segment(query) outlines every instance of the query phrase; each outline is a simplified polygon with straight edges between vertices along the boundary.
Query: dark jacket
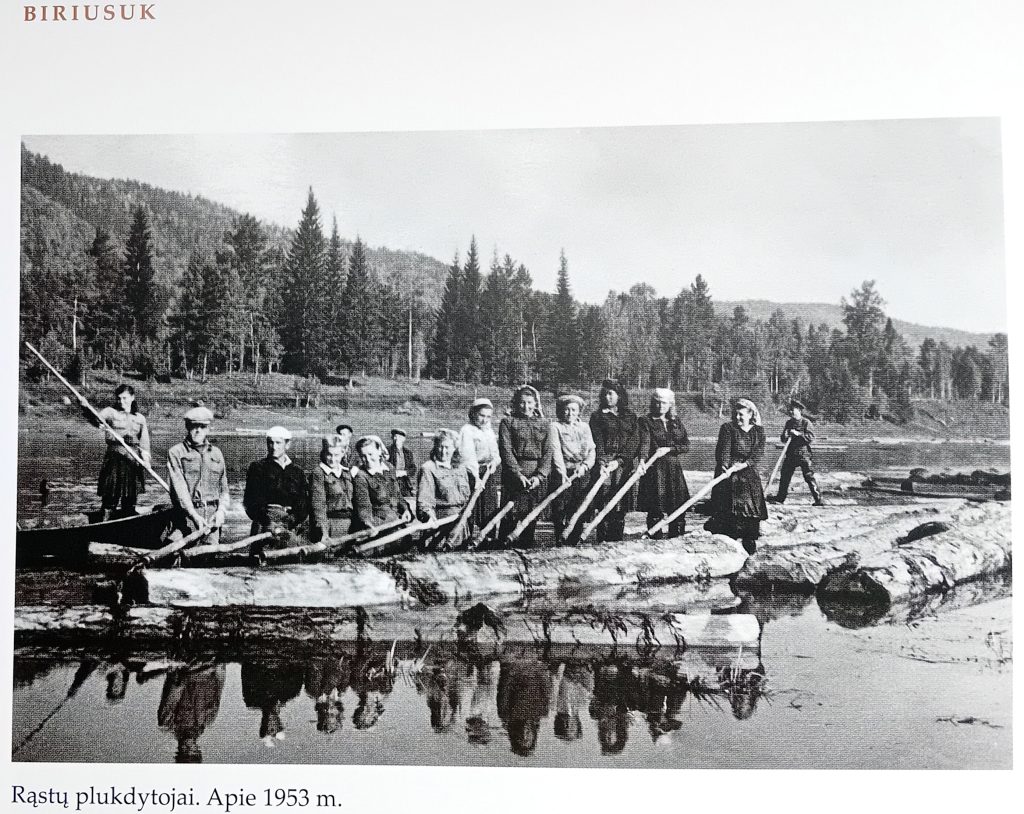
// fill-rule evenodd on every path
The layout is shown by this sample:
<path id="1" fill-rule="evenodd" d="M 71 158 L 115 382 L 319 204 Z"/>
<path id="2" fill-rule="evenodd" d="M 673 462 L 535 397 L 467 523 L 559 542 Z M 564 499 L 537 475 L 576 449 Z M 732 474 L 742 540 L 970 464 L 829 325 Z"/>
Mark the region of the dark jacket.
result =
<path id="1" fill-rule="evenodd" d="M 267 507 L 272 504 L 290 507 L 294 527 L 305 520 L 308 515 L 307 487 L 305 473 L 293 461 L 283 468 L 271 458 L 267 457 L 252 463 L 248 468 L 243 503 L 247 514 L 254 523 L 264 524 L 268 521 L 267 514 Z"/>
<path id="2" fill-rule="evenodd" d="M 309 480 L 310 523 L 310 539 L 317 543 L 325 535 L 330 536 L 331 525 L 330 520 L 350 517 L 352 512 L 353 480 L 349 469 L 342 467 L 340 477 L 324 471 L 322 467 L 318 466 L 310 473 Z"/>
<path id="3" fill-rule="evenodd" d="M 590 425 L 595 444 L 598 463 L 603 464 L 615 460 L 619 461 L 621 471 L 631 470 L 639 452 L 639 429 L 637 416 L 626 407 L 620 407 L 616 413 L 601 409 L 593 412 L 590 418 Z"/>
<path id="4" fill-rule="evenodd" d="M 765 433 L 761 426 L 753 425 L 746 433 L 732 422 L 721 425 L 716 450 L 716 477 L 735 463 L 748 462 L 748 466 L 715 487 L 712 499 L 716 515 L 723 517 L 733 517 L 766 520 L 768 516 L 760 472 L 765 446 Z"/>
<path id="5" fill-rule="evenodd" d="M 689 452 L 689 439 L 685 428 L 680 420 L 673 415 L 664 420 L 647 416 L 638 419 L 639 435 L 639 459 L 646 460 L 660 447 L 669 447 L 672 451 L 658 459 L 641 479 L 639 491 L 639 508 L 643 511 L 666 514 L 676 509 L 689 499 L 690 495 L 684 473 L 684 453 Z"/>
<path id="6" fill-rule="evenodd" d="M 814 439 L 813 425 L 807 418 L 796 419 L 792 418 L 787 420 L 780 438 L 782 442 L 786 442 L 790 430 L 797 430 L 803 434 L 800 436 L 792 436 L 786 452 L 787 457 L 796 456 L 803 450 L 809 451 Z"/>
<path id="7" fill-rule="evenodd" d="M 360 468 L 353 480 L 353 517 L 351 531 L 355 531 L 377 526 L 398 519 L 401 497 L 398 483 L 391 468 L 372 476 Z"/>

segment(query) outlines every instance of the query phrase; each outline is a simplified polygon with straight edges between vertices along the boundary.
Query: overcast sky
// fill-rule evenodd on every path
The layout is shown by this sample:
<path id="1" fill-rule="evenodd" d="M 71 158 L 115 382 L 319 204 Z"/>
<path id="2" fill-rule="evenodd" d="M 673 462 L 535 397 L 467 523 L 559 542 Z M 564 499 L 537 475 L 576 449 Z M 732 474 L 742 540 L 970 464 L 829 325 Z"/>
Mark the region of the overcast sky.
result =
<path id="1" fill-rule="evenodd" d="M 361 236 L 369 245 L 420 251 L 447 263 L 475 234 L 485 266 L 495 249 L 526 264 L 539 288 L 553 289 L 560 249 L 567 253 L 574 292 L 581 300 L 600 302 L 611 287 L 620 290 L 645 280 L 662 295 L 673 295 L 701 272 L 716 299 L 835 302 L 865 279 L 876 279 L 892 316 L 919 323 L 986 332 L 1006 329 L 999 121 L 994 119 L 932 120 L 550 130 L 300 135 L 26 136 L 24 144 L 70 170 L 107 178 L 128 178 L 205 197 L 284 226 L 295 227 L 312 185 L 327 228 L 335 214 L 343 237 Z"/>

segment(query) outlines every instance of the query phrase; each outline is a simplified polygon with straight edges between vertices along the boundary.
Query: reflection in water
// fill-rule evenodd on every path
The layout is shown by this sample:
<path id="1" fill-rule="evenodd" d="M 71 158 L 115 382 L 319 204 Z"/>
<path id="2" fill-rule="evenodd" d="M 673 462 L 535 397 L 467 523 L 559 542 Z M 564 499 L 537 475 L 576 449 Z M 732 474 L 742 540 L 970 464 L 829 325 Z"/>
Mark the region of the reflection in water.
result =
<path id="1" fill-rule="evenodd" d="M 351 684 L 352 664 L 349 654 L 338 655 L 311 659 L 307 665 L 305 677 L 305 693 L 314 699 L 317 730 L 326 734 L 332 734 L 342 729 L 344 708 L 341 697 Z"/>
<path id="2" fill-rule="evenodd" d="M 551 691 L 552 674 L 549 665 L 539 660 L 501 661 L 497 690 L 497 708 L 498 714 L 507 731 L 512 751 L 520 756 L 529 756 L 535 749 L 540 728 L 540 721 L 548 715 Z"/>
<path id="3" fill-rule="evenodd" d="M 247 707 L 260 710 L 262 714 L 259 730 L 259 737 L 267 748 L 273 748 L 276 740 L 283 740 L 285 736 L 285 727 L 281 717 L 282 706 L 299 694 L 303 684 L 303 671 L 293 661 L 281 659 L 244 661 L 241 665 L 241 684 L 243 700 Z"/>
<path id="4" fill-rule="evenodd" d="M 202 763 L 202 755 L 198 742 L 201 735 L 216 718 L 219 710 L 225 679 L 225 668 L 222 663 L 174 670 L 167 673 L 158 709 L 157 718 L 160 727 L 173 733 L 177 741 L 176 763 Z"/>

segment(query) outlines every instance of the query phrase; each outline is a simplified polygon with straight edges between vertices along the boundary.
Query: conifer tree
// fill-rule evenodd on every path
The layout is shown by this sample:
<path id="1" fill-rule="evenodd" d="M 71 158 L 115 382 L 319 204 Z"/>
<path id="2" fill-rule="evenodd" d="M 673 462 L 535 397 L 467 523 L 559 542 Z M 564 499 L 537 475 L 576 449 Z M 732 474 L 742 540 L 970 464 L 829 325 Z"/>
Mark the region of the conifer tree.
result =
<path id="1" fill-rule="evenodd" d="M 371 276 L 364 245 L 358 236 L 349 254 L 349 265 L 345 292 L 345 306 L 347 315 L 345 335 L 345 355 L 349 372 L 367 374 L 380 348 L 380 299 L 375 280 Z"/>
<path id="2" fill-rule="evenodd" d="M 480 307 L 483 279 L 480 267 L 476 240 L 473 235 L 462 274 L 459 301 L 459 315 L 454 340 L 456 376 L 465 381 L 474 381 L 480 377 L 482 358 L 479 349 L 479 343 L 483 334 Z"/>
<path id="3" fill-rule="evenodd" d="M 128 324 L 125 279 L 116 248 L 107 230 L 97 227 L 95 236 L 87 252 L 92 261 L 95 280 L 96 295 L 90 307 L 91 332 L 94 338 L 94 348 L 105 366 L 110 362 L 109 355 L 119 335 L 127 330 Z"/>
<path id="4" fill-rule="evenodd" d="M 563 249 L 561 253 L 557 279 L 556 293 L 547 316 L 543 366 L 546 378 L 554 389 L 558 389 L 559 385 L 576 383 L 579 379 L 579 343 L 576 305 L 571 292 L 568 269 L 568 263 Z"/>
<path id="5" fill-rule="evenodd" d="M 286 371 L 306 375 L 322 372 L 326 353 L 324 305 L 321 295 L 326 257 L 325 242 L 320 222 L 319 208 L 311 188 L 283 270 L 281 301 L 282 308 L 280 330 L 284 356 L 283 363 Z"/>
<path id="6" fill-rule="evenodd" d="M 125 291 L 131 325 L 141 340 L 156 339 L 160 319 L 159 304 L 161 298 L 156 288 L 152 252 L 152 241 L 147 212 L 142 206 L 136 210 L 125 248 L 124 269 Z"/>
<path id="7" fill-rule="evenodd" d="M 436 325 L 430 355 L 430 373 L 433 378 L 451 380 L 455 372 L 457 362 L 458 322 L 461 304 L 462 270 L 457 251 L 449 269 L 445 288 L 436 320 Z"/>
<path id="8" fill-rule="evenodd" d="M 332 230 L 327 249 L 323 297 L 323 308 L 326 315 L 326 335 L 329 366 L 336 369 L 344 366 L 345 327 L 347 317 L 345 305 L 346 274 L 344 254 L 338 230 L 337 218 L 333 217 Z"/>

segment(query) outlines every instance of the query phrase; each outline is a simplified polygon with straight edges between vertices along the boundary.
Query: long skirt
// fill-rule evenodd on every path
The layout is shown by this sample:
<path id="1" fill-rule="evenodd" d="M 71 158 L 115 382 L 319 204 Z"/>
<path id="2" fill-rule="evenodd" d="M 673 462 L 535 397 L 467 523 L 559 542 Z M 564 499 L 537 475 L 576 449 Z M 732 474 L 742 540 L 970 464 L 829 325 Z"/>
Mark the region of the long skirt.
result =
<path id="1" fill-rule="evenodd" d="M 768 517 L 761 479 L 756 470 L 748 467 L 736 473 L 715 487 L 712 494 L 713 518 L 715 528 L 721 532 L 740 540 L 756 540 L 760 535 L 760 522 Z M 721 473 L 716 471 L 716 476 Z"/>
<path id="2" fill-rule="evenodd" d="M 585 476 L 575 481 L 562 495 L 553 500 L 551 506 L 551 516 L 554 528 L 556 543 L 561 542 L 564 530 L 584 499 L 590 487 L 590 479 Z M 558 488 L 562 483 L 561 476 L 556 473 L 552 476 L 553 480 L 552 489 Z M 574 529 L 574 534 L 582 525 L 581 521 Z M 574 470 L 570 470 L 567 475 L 572 476 Z"/>
<path id="3" fill-rule="evenodd" d="M 105 509 L 114 509 L 119 503 L 125 508 L 135 507 L 138 495 L 145 492 L 145 484 L 144 469 L 125 454 L 115 451 L 112 447 L 108 447 L 100 470 L 97 494 L 102 498 L 102 504 Z"/>
<path id="4" fill-rule="evenodd" d="M 598 526 L 596 532 L 597 542 L 619 541 L 623 539 L 626 513 L 635 505 L 635 488 L 621 499 Z M 629 465 L 615 470 L 606 481 L 592 504 L 591 511 L 600 511 L 618 492 L 624 483 L 632 473 L 633 466 Z M 600 467 L 595 467 L 594 474 L 595 478 L 599 476 Z"/>
<path id="5" fill-rule="evenodd" d="M 683 455 L 670 454 L 656 461 L 640 482 L 638 508 L 646 513 L 647 528 L 651 528 L 659 521 L 686 502 L 691 496 L 685 479 Z M 669 525 L 668 534 L 673 537 L 682 536 L 685 531 L 685 518 L 681 517 Z"/>

